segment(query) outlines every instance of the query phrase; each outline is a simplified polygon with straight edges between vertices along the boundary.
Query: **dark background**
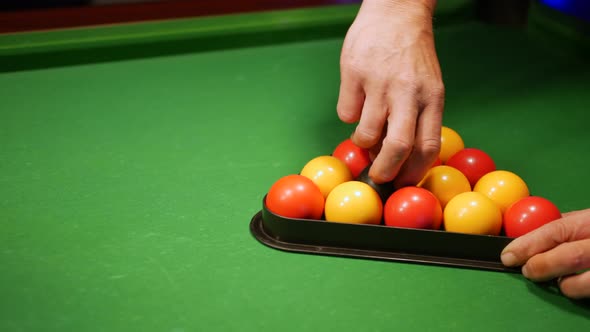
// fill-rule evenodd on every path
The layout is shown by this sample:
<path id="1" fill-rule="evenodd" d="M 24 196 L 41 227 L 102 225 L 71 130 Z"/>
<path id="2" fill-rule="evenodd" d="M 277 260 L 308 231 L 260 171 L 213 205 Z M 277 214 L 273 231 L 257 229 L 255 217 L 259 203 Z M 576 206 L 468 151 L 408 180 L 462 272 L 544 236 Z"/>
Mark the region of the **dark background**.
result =
<path id="1" fill-rule="evenodd" d="M 177 18 L 283 9 L 362 2 L 362 0 L 226 0 L 222 1 L 200 0 L 0 0 L 0 33 L 53 29 L 108 24 Z M 590 22 L 590 0 L 473 0 L 477 5 L 478 16 L 486 21 L 498 24 L 521 25 L 526 24 L 527 9 L 530 2 L 535 1 L 579 19 Z"/>

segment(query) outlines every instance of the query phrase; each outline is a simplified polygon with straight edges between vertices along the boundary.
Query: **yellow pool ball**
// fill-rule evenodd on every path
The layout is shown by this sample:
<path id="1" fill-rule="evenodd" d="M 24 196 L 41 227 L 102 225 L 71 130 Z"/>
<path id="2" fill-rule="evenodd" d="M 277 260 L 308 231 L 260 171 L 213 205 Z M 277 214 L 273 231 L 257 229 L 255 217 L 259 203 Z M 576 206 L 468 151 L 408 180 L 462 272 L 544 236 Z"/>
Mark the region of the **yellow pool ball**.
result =
<path id="1" fill-rule="evenodd" d="M 342 183 L 353 180 L 352 174 L 346 164 L 336 157 L 325 155 L 327 156 L 319 156 L 307 162 L 299 174 L 312 180 L 319 188 L 325 199 L 334 187 Z"/>
<path id="2" fill-rule="evenodd" d="M 444 165 L 440 165 L 431 168 L 417 186 L 426 189 L 434 194 L 440 202 L 443 209 L 452 198 L 461 193 L 471 191 L 471 187 L 469 181 L 465 175 L 458 170 L 452 167 Z"/>
<path id="3" fill-rule="evenodd" d="M 502 214 L 495 202 L 479 192 L 466 192 L 458 195 L 449 201 L 444 211 L 444 229 L 449 232 L 484 235 L 499 235 L 502 227 Z"/>
<path id="4" fill-rule="evenodd" d="M 351 223 L 358 224 L 380 224 L 382 219 L 383 211 L 383 204 L 379 195 L 371 186 L 363 182 L 357 181 L 349 181 L 338 185 L 331 191 L 326 200 L 325 205 L 325 220 L 329 222 Z"/>
<path id="5" fill-rule="evenodd" d="M 524 180 L 516 174 L 512 172 L 504 170 L 497 170 L 489 173 L 480 178 L 478 182 L 474 185 L 473 191 L 480 192 L 495 202 L 503 214 L 510 205 L 521 199 L 530 195 L 528 187 Z"/>
<path id="6" fill-rule="evenodd" d="M 464 142 L 461 136 L 454 130 L 448 127 L 443 126 L 441 129 L 441 149 L 439 155 L 439 157 L 443 164 L 447 162 L 448 159 L 456 153 L 465 148 Z"/>

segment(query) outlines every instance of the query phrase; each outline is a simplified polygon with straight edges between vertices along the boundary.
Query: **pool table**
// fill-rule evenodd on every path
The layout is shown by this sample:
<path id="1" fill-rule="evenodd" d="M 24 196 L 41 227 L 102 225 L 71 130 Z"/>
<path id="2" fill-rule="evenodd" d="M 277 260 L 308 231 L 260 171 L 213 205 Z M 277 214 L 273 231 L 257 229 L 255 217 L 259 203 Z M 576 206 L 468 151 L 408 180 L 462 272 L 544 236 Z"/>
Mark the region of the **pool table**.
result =
<path id="1" fill-rule="evenodd" d="M 587 331 L 590 327 L 590 305 L 585 301 L 570 301 L 549 285 L 531 283 L 518 273 L 280 251 L 261 244 L 248 228 L 271 184 L 283 175 L 295 173 L 312 157 L 329 154 L 354 128 L 339 121 L 335 111 L 339 84 L 339 53 L 343 38 L 358 9 L 358 4 L 339 5 L 6 34 L 0 36 L 0 331 L 408 331 Z M 551 199 L 563 212 L 590 207 L 589 151 L 590 71 L 586 25 L 540 6 L 532 6 L 527 26 L 516 28 L 480 22 L 468 1 L 441 1 L 436 14 L 436 41 L 446 87 L 445 125 L 459 131 L 467 145 L 487 150 L 500 168 L 514 171 L 525 179 L 532 193 Z"/>

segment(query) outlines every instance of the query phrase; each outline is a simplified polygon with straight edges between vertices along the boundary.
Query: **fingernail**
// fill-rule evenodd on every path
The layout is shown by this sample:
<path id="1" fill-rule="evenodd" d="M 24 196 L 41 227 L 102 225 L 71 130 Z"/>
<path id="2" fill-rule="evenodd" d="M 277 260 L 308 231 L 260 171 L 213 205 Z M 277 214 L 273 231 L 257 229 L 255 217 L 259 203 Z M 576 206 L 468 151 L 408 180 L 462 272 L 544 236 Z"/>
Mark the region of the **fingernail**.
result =
<path id="1" fill-rule="evenodd" d="M 522 273 L 524 277 L 529 278 L 529 273 L 527 265 L 524 265 L 522 269 Z"/>
<path id="2" fill-rule="evenodd" d="M 501 255 L 501 259 L 503 264 L 507 266 L 512 266 L 516 264 L 517 263 L 517 259 L 515 255 L 514 254 L 510 252 L 506 252 Z"/>

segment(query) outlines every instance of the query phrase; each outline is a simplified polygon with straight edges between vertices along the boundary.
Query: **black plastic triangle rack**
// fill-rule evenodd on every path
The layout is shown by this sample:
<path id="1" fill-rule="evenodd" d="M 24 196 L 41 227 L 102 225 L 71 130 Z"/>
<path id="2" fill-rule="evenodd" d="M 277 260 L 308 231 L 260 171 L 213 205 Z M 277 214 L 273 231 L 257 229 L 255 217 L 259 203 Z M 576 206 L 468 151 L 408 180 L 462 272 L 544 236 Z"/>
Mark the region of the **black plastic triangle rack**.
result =
<path id="1" fill-rule="evenodd" d="M 514 239 L 505 236 L 475 235 L 449 232 L 442 230 L 429 230 L 393 227 L 382 225 L 370 225 L 329 222 L 320 220 L 285 218 L 269 211 L 262 199 L 262 209 L 253 216 L 250 223 L 250 230 L 253 236 L 264 245 L 277 249 L 290 252 L 383 260 L 398 262 L 428 264 L 514 273 L 521 273 L 519 268 L 506 267 L 501 263 L 500 255 L 504 247 Z"/>

